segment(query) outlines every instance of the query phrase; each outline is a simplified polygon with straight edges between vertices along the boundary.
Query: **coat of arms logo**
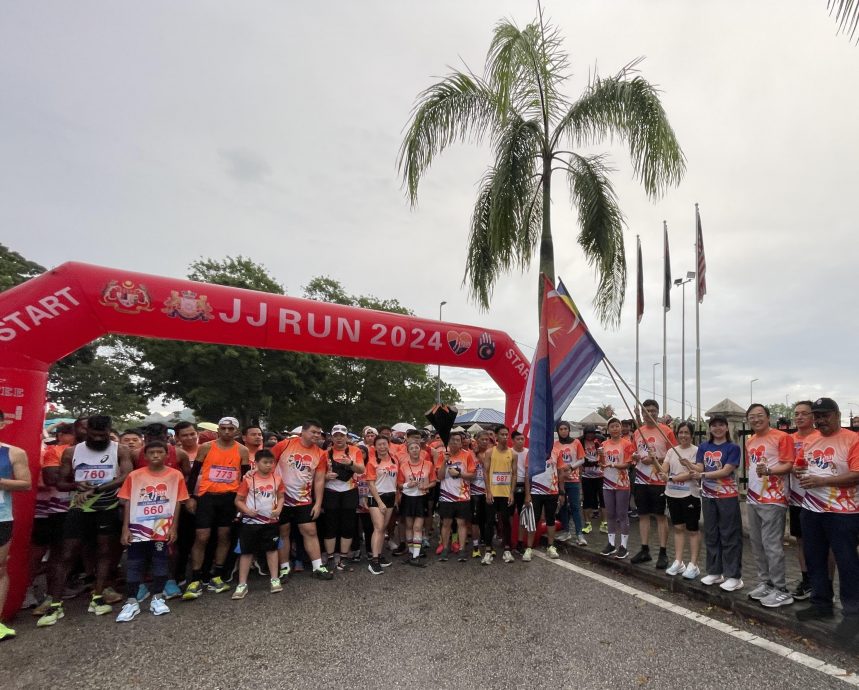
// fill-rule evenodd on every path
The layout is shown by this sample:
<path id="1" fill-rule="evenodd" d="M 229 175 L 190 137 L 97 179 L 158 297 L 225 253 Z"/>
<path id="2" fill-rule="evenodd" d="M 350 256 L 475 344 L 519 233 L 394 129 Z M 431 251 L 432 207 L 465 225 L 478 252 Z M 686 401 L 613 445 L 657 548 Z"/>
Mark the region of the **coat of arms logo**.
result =
<path id="1" fill-rule="evenodd" d="M 120 313 L 129 314 L 135 314 L 145 311 L 150 311 L 154 309 L 149 293 L 145 285 L 136 283 L 130 280 L 119 281 L 112 280 L 107 283 L 102 292 L 99 303 L 113 308 Z"/>
<path id="2" fill-rule="evenodd" d="M 205 295 L 198 296 L 195 292 L 188 290 L 180 292 L 174 290 L 165 302 L 162 311 L 170 317 L 175 317 L 187 321 L 208 321 L 212 319 L 213 310 Z"/>

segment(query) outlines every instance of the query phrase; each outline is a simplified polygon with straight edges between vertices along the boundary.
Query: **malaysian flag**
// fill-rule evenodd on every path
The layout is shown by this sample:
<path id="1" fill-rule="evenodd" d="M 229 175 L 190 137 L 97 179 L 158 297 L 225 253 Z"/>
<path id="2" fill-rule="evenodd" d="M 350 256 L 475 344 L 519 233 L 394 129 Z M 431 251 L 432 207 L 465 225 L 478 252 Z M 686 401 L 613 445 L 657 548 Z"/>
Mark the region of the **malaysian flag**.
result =
<path id="1" fill-rule="evenodd" d="M 672 283 L 670 264 L 669 245 L 667 229 L 667 222 L 664 220 L 664 278 L 663 301 L 663 307 L 665 311 L 669 311 L 671 307 L 670 298 L 670 294 Z"/>
<path id="2" fill-rule="evenodd" d="M 552 448 L 554 427 L 578 392 L 604 357 L 602 350 L 594 340 L 564 285 L 560 280 L 556 290 L 544 275 L 544 293 L 538 344 L 532 360 L 526 385 L 514 419 L 514 427 L 526 436 L 529 446 L 529 476 L 544 472 L 547 458 Z"/>
<path id="3" fill-rule="evenodd" d="M 696 244 L 697 266 L 697 300 L 700 304 L 706 294 L 706 264 L 704 250 L 702 229 L 700 216 L 698 208 L 698 204 L 696 204 Z"/>

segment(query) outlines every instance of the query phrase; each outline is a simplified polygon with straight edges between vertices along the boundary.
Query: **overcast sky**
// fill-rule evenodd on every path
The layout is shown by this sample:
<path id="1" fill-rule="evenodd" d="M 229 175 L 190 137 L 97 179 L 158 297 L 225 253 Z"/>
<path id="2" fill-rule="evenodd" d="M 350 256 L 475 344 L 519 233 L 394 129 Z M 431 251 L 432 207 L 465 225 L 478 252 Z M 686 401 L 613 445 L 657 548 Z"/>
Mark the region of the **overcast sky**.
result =
<path id="1" fill-rule="evenodd" d="M 296 296 L 314 275 L 329 274 L 352 292 L 397 299 L 423 317 L 436 317 L 443 298 L 445 320 L 507 329 L 530 358 L 537 338 L 535 270 L 504 279 L 487 314 L 475 309 L 461 287 L 467 232 L 477 184 L 491 154 L 487 148 L 457 146 L 438 159 L 421 186 L 419 208 L 410 210 L 394 165 L 404 126 L 417 93 L 462 61 L 481 72 L 494 22 L 508 15 L 524 26 L 534 15 L 534 2 L 183 2 L 17 2 L 0 6 L 0 241 L 48 267 L 74 260 L 180 277 L 194 258 L 244 254 L 262 263 Z M 838 34 L 823 0 L 763 2 L 548 2 L 547 15 L 563 30 L 571 60 L 568 95 L 579 95 L 594 67 L 604 75 L 643 55 L 642 74 L 662 88 L 665 107 L 689 162 L 684 183 L 653 204 L 634 181 L 624 149 L 606 144 L 618 169 L 613 178 L 627 219 L 627 251 L 631 280 L 621 329 L 609 332 L 598 326 L 590 308 L 595 282 L 575 243 L 576 218 L 558 184 L 552 209 L 557 268 L 610 359 L 634 380 L 634 235 L 643 239 L 646 310 L 641 326 L 642 395 L 651 395 L 653 364 L 662 358 L 662 220 L 668 220 L 674 277 L 694 269 L 694 202 L 701 204 L 709 290 L 701 309 L 703 408 L 729 396 L 745 407 L 755 377 L 755 399 L 772 403 L 830 394 L 846 408 L 859 401 L 859 369 L 854 365 L 859 337 L 855 194 L 859 184 L 859 48 Z M 466 406 L 502 407 L 501 392 L 481 371 L 445 369 L 442 374 L 459 388 Z M 668 319 L 669 413 L 680 414 L 681 293 L 677 287 Z M 577 420 L 605 401 L 621 405 L 609 379 L 595 374 L 566 415 Z M 694 283 L 687 286 L 687 400 L 694 400 Z"/>

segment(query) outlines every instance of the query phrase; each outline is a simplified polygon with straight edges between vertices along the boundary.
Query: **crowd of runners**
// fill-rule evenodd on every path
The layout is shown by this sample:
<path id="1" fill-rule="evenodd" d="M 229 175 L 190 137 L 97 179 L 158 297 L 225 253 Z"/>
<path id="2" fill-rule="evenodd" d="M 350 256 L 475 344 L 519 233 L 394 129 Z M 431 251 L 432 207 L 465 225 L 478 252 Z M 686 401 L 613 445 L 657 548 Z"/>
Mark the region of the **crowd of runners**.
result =
<path id="1" fill-rule="evenodd" d="M 557 424 L 557 439 L 542 471 L 531 473 L 524 436 L 502 425 L 473 435 L 453 432 L 447 445 L 426 430 L 364 427 L 359 438 L 337 424 L 326 435 L 318 422 L 306 419 L 298 433 L 284 437 L 224 416 L 215 433 L 198 431 L 190 422 L 177 423 L 171 435 L 162 423 L 118 432 L 108 416 L 96 415 L 58 426 L 42 454 L 40 476 L 31 478 L 23 450 L 0 444 L 0 610 L 8 584 L 5 567 L 11 530 L 13 493 L 39 486 L 31 547 L 28 601 L 39 627 L 52 627 L 66 616 L 63 601 L 91 589 L 88 612 L 105 616 L 121 604 L 117 622 L 133 621 L 147 598 L 152 615 L 169 614 L 168 599 L 196 600 L 205 592 L 245 598 L 252 567 L 268 579 L 270 592 L 278 593 L 292 574 L 306 569 L 323 582 L 362 566 L 380 576 L 396 557 L 409 567 L 424 569 L 428 560 L 478 560 L 483 565 L 531 560 L 544 523 L 548 558 L 558 558 L 557 541 L 587 546 L 587 538 L 604 540 L 603 557 L 627 559 L 631 515 L 639 517 L 640 550 L 630 557 L 633 563 L 650 562 L 651 519 L 655 522 L 658 545 L 655 568 L 731 592 L 742 589 L 743 531 L 737 473 L 743 457 L 724 417 L 711 417 L 707 436 L 696 446 L 692 423 L 663 424 L 656 401 L 646 400 L 641 421 L 610 419 L 604 429 L 586 426 L 578 439 L 567 422 Z M 753 434 L 746 440 L 746 527 L 754 554 L 756 584 L 747 595 L 767 607 L 782 607 L 810 597 L 813 605 L 796 613 L 802 619 L 833 617 L 833 575 L 838 569 L 844 630 L 859 629 L 859 435 L 841 427 L 838 405 L 827 397 L 794 405 L 796 431 L 790 434 L 772 427 L 768 408 L 754 403 L 745 416 Z M 787 588 L 783 539 L 788 514 L 791 534 L 798 539 L 802 579 L 792 592 Z M 701 514 L 707 563 L 699 564 Z M 668 560 L 669 523 L 674 534 L 674 559 Z M 14 636 L 14 630 L 0 623 L 0 639 Z"/>

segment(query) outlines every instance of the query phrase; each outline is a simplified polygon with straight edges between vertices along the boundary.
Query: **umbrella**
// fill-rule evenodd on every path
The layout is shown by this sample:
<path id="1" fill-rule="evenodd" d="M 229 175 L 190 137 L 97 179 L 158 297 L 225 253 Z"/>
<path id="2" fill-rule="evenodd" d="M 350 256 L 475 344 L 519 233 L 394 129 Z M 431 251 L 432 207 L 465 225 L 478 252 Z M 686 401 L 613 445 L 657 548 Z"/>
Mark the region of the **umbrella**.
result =
<path id="1" fill-rule="evenodd" d="M 209 422 L 201 422 L 197 424 L 198 429 L 203 429 L 209 431 L 218 431 L 218 427 L 217 424 Z"/>
<path id="2" fill-rule="evenodd" d="M 445 446 L 449 444 L 451 431 L 458 413 L 455 407 L 447 405 L 435 405 L 425 414 L 428 421 L 432 424 L 439 434 Z"/>
<path id="3" fill-rule="evenodd" d="M 392 432 L 400 432 L 404 433 L 411 430 L 416 428 L 412 425 L 404 422 L 400 422 L 392 426 Z"/>

